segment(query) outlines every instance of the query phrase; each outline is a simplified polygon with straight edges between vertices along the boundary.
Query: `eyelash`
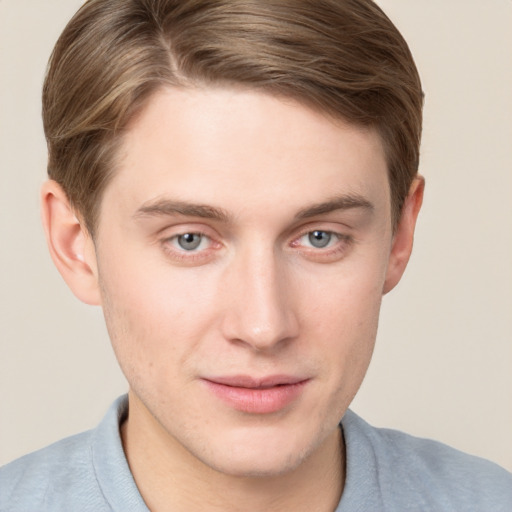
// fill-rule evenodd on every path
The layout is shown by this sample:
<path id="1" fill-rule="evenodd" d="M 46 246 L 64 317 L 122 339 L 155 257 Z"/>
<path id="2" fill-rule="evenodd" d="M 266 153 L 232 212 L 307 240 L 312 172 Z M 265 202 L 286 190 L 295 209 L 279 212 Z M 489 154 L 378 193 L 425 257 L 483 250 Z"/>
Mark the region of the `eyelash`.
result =
<path id="1" fill-rule="evenodd" d="M 290 242 L 290 246 L 311 258 L 321 262 L 329 262 L 345 253 L 355 241 L 352 236 L 325 229 L 314 229 L 308 228 L 302 232 Z M 183 231 L 169 237 L 164 238 L 161 242 L 164 252 L 171 258 L 180 262 L 194 264 L 198 264 L 209 261 L 213 255 L 212 252 L 221 248 L 222 244 L 216 241 L 209 235 L 199 230 L 192 230 L 188 231 Z M 187 251 L 173 246 L 175 241 L 180 237 L 188 234 L 192 234 L 200 236 L 209 240 L 209 247 L 198 251 L 194 250 Z M 336 238 L 334 245 L 323 248 L 306 247 L 299 243 L 301 239 L 315 232 L 314 231 L 328 234 Z"/>
<path id="2" fill-rule="evenodd" d="M 325 229 L 314 229 L 308 228 L 302 232 L 292 241 L 290 245 L 295 248 L 299 248 L 302 253 L 306 253 L 311 257 L 320 262 L 329 262 L 344 255 L 349 249 L 354 242 L 354 238 L 352 236 Z M 301 249 L 300 240 L 304 237 L 315 232 L 315 231 L 325 233 L 333 236 L 337 238 L 333 246 L 323 248 L 305 247 Z"/>
<path id="3" fill-rule="evenodd" d="M 173 259 L 181 262 L 190 263 L 200 263 L 208 260 L 211 254 L 206 252 L 211 248 L 209 248 L 198 251 L 193 250 L 189 251 L 175 247 L 173 247 L 173 242 L 182 236 L 189 234 L 199 235 L 210 240 L 210 245 L 217 245 L 219 249 L 222 245 L 218 242 L 216 242 L 204 232 L 193 230 L 181 232 L 166 238 L 162 240 L 162 246 L 165 253 Z"/>

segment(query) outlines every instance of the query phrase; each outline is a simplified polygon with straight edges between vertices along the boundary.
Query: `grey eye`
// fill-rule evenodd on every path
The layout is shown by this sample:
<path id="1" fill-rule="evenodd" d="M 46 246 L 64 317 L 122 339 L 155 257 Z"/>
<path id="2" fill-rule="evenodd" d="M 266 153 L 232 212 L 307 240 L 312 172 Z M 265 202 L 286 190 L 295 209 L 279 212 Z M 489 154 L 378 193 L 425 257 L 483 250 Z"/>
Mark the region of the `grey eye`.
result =
<path id="1" fill-rule="evenodd" d="M 203 235 L 196 233 L 187 233 L 178 236 L 176 240 L 180 248 L 184 250 L 189 251 L 197 249 L 200 245 L 202 241 Z"/>
<path id="2" fill-rule="evenodd" d="M 308 233 L 308 239 L 311 245 L 316 248 L 323 248 L 327 246 L 331 241 L 332 237 L 332 233 L 329 232 L 316 230 Z"/>

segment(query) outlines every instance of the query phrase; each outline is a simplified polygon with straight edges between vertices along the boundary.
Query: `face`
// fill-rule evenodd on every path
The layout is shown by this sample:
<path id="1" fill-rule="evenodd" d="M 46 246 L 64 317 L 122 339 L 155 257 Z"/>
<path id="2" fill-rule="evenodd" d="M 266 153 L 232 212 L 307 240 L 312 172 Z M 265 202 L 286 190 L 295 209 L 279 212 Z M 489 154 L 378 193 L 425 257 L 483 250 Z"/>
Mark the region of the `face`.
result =
<path id="1" fill-rule="evenodd" d="M 393 237 L 388 180 L 383 149 L 375 132 L 332 121 L 300 104 L 261 93 L 223 89 L 166 90 L 158 92 L 128 130 L 119 159 L 119 169 L 105 191 L 95 244 L 97 271 L 106 321 L 116 354 L 130 385 L 131 414 L 146 415 L 169 440 L 211 468 L 233 475 L 276 474 L 291 470 L 336 436 L 338 424 L 364 377 L 373 349 L 381 300 L 387 277 Z"/>

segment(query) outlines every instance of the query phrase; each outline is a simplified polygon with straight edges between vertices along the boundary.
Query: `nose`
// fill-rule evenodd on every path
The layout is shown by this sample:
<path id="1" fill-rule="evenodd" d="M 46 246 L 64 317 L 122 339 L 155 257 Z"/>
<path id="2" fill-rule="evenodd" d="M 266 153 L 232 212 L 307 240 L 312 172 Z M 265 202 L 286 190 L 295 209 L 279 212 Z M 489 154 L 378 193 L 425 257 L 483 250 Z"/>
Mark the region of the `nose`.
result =
<path id="1" fill-rule="evenodd" d="M 259 352 L 275 350 L 298 335 L 299 324 L 293 305 L 293 287 L 284 261 L 280 261 L 272 249 L 266 250 L 250 251 L 236 257 L 227 271 L 224 293 L 226 307 L 222 325 L 224 337 L 230 341 L 243 344 Z"/>

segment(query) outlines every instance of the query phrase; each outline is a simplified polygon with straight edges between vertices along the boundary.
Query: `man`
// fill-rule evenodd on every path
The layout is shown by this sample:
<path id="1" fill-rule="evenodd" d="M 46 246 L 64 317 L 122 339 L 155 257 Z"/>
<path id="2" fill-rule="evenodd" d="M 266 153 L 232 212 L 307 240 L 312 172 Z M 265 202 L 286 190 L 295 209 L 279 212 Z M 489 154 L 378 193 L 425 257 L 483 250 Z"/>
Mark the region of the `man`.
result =
<path id="1" fill-rule="evenodd" d="M 1 510 L 458 510 L 508 510 L 512 503 L 512 477 L 497 467 L 435 443 L 372 428 L 347 410 L 364 376 L 374 345 L 381 298 L 398 283 L 407 263 L 423 192 L 423 179 L 417 174 L 423 92 L 406 43 L 382 12 L 371 2 L 314 1 L 216 2 L 145 0 L 94 0 L 86 3 L 63 33 L 53 54 L 44 90 L 44 120 L 49 149 L 49 180 L 42 189 L 43 219 L 52 259 L 73 292 L 84 302 L 102 306 L 113 347 L 131 388 L 128 397 L 118 400 L 98 428 L 10 464 L 2 472 Z"/>

